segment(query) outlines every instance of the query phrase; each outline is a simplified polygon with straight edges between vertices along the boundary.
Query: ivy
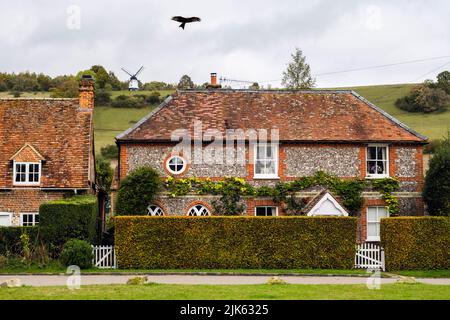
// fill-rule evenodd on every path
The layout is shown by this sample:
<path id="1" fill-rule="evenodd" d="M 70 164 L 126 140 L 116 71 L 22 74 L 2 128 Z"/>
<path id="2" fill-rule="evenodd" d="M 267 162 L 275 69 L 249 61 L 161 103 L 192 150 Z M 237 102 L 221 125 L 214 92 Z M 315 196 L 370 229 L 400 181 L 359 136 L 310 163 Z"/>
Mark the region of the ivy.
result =
<path id="1" fill-rule="evenodd" d="M 399 203 L 397 198 L 392 195 L 392 193 L 397 191 L 400 189 L 399 180 L 392 178 L 385 178 L 383 179 L 377 179 L 371 181 L 372 187 L 377 191 L 381 193 L 382 199 L 386 202 L 388 210 L 391 216 L 399 216 Z"/>
<path id="2" fill-rule="evenodd" d="M 306 203 L 305 198 L 295 196 L 297 193 L 316 186 L 321 186 L 328 189 L 342 199 L 342 203 L 350 213 L 352 215 L 356 215 L 363 205 L 363 200 L 362 193 L 369 184 L 377 191 L 381 193 L 383 200 L 385 200 L 389 211 L 392 217 L 398 215 L 399 210 L 398 199 L 391 194 L 399 189 L 399 181 L 391 178 L 370 180 L 370 182 L 360 179 L 345 180 L 318 170 L 315 175 L 308 177 L 304 177 L 288 182 L 281 182 L 273 187 L 266 186 L 254 187 L 242 178 L 225 178 L 219 181 L 212 181 L 211 179 L 201 180 L 197 178 L 188 178 L 176 179 L 172 177 L 167 178 L 164 185 L 170 196 L 175 197 L 183 196 L 189 193 L 194 192 L 200 195 L 204 195 L 208 194 L 221 196 L 219 200 L 213 201 L 213 205 L 216 212 L 223 212 L 228 215 L 238 215 L 244 213 L 245 207 L 241 202 L 242 197 L 246 196 L 261 197 L 272 197 L 273 201 L 279 205 L 290 215 L 301 215 Z"/>

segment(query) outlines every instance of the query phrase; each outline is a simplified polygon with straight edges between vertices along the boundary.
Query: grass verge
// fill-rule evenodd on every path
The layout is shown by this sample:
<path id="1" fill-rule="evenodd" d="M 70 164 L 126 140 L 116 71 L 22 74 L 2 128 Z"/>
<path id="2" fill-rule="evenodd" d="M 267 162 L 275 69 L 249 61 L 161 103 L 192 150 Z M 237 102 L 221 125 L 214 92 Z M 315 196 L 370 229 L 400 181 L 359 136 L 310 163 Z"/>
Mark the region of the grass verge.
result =
<path id="1" fill-rule="evenodd" d="M 79 300 L 102 299 L 132 299 L 159 300 L 163 299 L 172 300 L 184 300 L 188 299 L 201 300 L 264 300 L 268 299 L 285 300 L 379 300 L 411 300 L 430 299 L 439 300 L 450 299 L 450 286 L 415 284 L 385 284 L 378 290 L 370 290 L 364 285 L 294 285 L 290 284 L 284 285 L 183 285 L 161 284 L 148 284 L 146 285 L 107 285 L 83 286 L 78 290 L 70 290 L 65 287 L 36 287 L 0 288 L 0 300 Z"/>

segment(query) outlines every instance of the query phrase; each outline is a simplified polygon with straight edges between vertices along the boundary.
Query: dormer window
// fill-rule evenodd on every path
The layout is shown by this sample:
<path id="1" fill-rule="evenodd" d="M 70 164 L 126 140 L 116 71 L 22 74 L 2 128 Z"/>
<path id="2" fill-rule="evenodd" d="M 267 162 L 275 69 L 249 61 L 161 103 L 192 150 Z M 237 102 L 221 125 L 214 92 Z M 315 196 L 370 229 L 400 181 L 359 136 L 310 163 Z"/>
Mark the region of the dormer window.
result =
<path id="1" fill-rule="evenodd" d="M 13 179 L 15 185 L 40 185 L 41 169 L 41 162 L 34 163 L 36 162 L 14 162 L 14 174 L 13 172 L 14 181 Z"/>

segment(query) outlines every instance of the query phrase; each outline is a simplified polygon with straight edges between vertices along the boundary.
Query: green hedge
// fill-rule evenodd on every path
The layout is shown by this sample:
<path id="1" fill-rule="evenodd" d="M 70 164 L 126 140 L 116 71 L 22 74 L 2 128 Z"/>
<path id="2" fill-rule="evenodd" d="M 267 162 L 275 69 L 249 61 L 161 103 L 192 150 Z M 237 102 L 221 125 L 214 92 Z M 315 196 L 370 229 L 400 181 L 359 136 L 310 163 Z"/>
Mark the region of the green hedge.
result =
<path id="1" fill-rule="evenodd" d="M 440 217 L 402 217 L 400 218 L 387 218 L 381 220 L 381 237 L 382 245 L 385 249 L 386 263 L 386 269 L 391 270 L 437 269 L 450 269 L 450 218 Z"/>
<path id="2" fill-rule="evenodd" d="M 96 235 L 98 211 L 97 199 L 93 196 L 78 196 L 62 200 L 53 201 L 41 204 L 39 211 L 40 219 L 40 230 L 43 240 L 48 244 L 59 249 L 69 238 L 74 238 L 88 241 L 92 243 L 96 240 Z"/>
<path id="3" fill-rule="evenodd" d="M 23 233 L 27 233 L 29 236 L 31 244 L 36 245 L 38 244 L 38 227 L 0 227 L 0 255 L 16 255 L 22 253 L 22 247 L 20 237 Z"/>
<path id="4" fill-rule="evenodd" d="M 319 217 L 174 217 L 123 216 L 115 218 L 115 242 L 119 268 L 179 269 L 212 268 L 228 269 L 249 268 L 352 268 L 354 263 L 357 219 L 348 217 L 342 218 Z"/>

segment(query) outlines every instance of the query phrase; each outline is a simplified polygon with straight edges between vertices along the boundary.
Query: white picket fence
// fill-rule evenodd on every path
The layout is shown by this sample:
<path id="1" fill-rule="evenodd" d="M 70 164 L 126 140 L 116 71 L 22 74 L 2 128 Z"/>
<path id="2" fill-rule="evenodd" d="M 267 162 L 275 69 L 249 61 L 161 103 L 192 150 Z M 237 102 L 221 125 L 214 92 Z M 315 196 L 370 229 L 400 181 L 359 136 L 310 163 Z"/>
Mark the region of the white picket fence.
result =
<path id="1" fill-rule="evenodd" d="M 103 269 L 116 269 L 117 267 L 117 262 L 116 257 L 115 250 L 114 246 L 92 246 L 93 250 L 93 263 L 94 267 L 100 268 Z"/>
<path id="2" fill-rule="evenodd" d="M 355 264 L 355 268 L 368 269 L 375 269 L 385 271 L 385 258 L 384 249 L 380 246 L 376 244 L 370 243 L 363 243 L 356 246 Z"/>

